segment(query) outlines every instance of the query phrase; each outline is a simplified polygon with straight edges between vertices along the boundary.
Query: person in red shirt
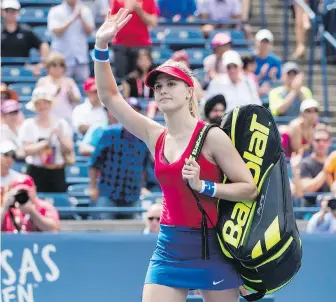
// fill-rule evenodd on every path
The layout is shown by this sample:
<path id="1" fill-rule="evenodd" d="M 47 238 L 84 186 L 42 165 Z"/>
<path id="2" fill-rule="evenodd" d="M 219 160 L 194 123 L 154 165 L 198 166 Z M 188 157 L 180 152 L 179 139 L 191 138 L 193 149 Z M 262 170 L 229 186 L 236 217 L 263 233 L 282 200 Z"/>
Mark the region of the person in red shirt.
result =
<path id="1" fill-rule="evenodd" d="M 119 78 L 123 78 L 135 69 L 139 48 L 149 48 L 152 44 L 150 37 L 149 28 L 157 27 L 158 19 L 158 8 L 154 0 L 111 0 L 110 5 L 111 5 L 112 15 L 114 15 L 118 12 L 120 8 L 127 8 L 132 14 L 132 18 L 128 24 L 120 30 L 120 32 L 113 38 L 114 49 L 114 63 L 116 70 L 116 76 Z"/>
<path id="2" fill-rule="evenodd" d="M 194 193 L 198 196 L 199 201 L 207 213 L 213 224 L 216 225 L 218 219 L 216 205 L 218 199 L 234 201 L 253 200 L 257 197 L 257 189 L 251 173 L 228 136 L 218 127 L 211 128 L 205 139 L 203 149 L 197 162 L 190 156 L 197 139 L 199 131 L 205 126 L 205 122 L 199 120 L 195 95 L 195 87 L 191 72 L 185 65 L 171 60 L 151 71 L 147 76 L 145 84 L 154 90 L 154 97 L 159 109 L 164 115 L 166 127 L 137 112 L 129 106 L 120 94 L 108 60 L 108 43 L 132 17 L 127 9 L 120 9 L 116 17 L 109 14 L 104 23 L 97 32 L 94 64 L 97 89 L 103 103 L 123 126 L 135 136 L 144 141 L 155 158 L 155 174 L 163 193 L 163 205 L 157 244 L 147 271 L 142 299 L 143 302 L 179 302 L 186 301 L 189 289 L 199 289 L 205 301 L 219 302 L 224 301 L 231 302 L 238 301 L 239 286 L 243 284 L 240 276 L 230 262 L 225 259 L 219 244 L 216 231 L 208 221 L 207 244 L 203 246 L 202 227 L 202 215 L 198 208 Z M 229 184 L 222 184 L 224 174 L 233 182 Z"/>
<path id="3" fill-rule="evenodd" d="M 1 231 L 6 232 L 18 233 L 19 232 L 59 232 L 60 228 L 60 224 L 59 215 L 56 208 L 49 203 L 38 198 L 34 181 L 29 175 L 20 175 L 9 184 L 7 193 L 4 198 L 4 202 L 1 214 Z M 27 201 L 23 203 L 26 199 Z"/>

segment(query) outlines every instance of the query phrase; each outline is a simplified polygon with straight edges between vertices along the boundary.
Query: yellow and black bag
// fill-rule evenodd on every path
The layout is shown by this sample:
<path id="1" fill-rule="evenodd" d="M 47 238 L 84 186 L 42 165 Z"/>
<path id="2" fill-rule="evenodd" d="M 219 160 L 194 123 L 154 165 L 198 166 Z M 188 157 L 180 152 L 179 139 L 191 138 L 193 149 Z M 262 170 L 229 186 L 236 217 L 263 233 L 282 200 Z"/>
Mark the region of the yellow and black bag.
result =
<path id="1" fill-rule="evenodd" d="M 215 225 L 222 250 L 227 259 L 231 260 L 236 269 L 243 279 L 244 287 L 253 294 L 243 297 L 249 301 L 255 301 L 270 293 L 275 292 L 290 282 L 301 266 L 302 251 L 301 242 L 294 215 L 290 188 L 285 158 L 281 143 L 279 132 L 272 116 L 266 108 L 256 105 L 247 105 L 235 108 L 224 116 L 220 127 L 231 139 L 233 144 L 243 159 L 253 175 L 259 193 L 256 201 L 248 201 L 234 202 L 226 200 L 218 200 L 218 223 Z M 215 125 L 207 125 L 200 131 L 198 139 L 193 150 L 192 155 L 197 161 L 208 130 Z M 202 226 L 204 237 L 204 259 L 207 259 L 206 242 L 206 225 L 205 221 L 208 217 L 197 199 L 198 206 L 203 216 Z M 223 183 L 229 183 L 231 180 L 224 178 Z"/>

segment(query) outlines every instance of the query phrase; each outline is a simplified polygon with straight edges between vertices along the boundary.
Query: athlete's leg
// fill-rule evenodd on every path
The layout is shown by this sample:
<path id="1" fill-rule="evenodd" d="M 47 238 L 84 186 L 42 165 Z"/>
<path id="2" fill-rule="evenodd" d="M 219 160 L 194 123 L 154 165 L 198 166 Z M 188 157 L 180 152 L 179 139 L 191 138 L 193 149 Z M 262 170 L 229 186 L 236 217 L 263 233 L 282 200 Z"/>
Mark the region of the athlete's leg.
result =
<path id="1" fill-rule="evenodd" d="M 222 301 L 229 302 L 238 302 L 239 300 L 239 296 L 238 292 L 239 292 L 237 288 L 233 288 L 235 289 L 231 289 L 220 291 L 202 290 L 200 291 L 202 296 L 203 297 L 205 302 L 224 302 Z"/>
<path id="2" fill-rule="evenodd" d="M 144 286 L 143 293 L 142 302 L 185 302 L 188 294 L 188 290 L 186 289 L 174 288 L 166 286 L 155 284 L 145 284 Z"/>

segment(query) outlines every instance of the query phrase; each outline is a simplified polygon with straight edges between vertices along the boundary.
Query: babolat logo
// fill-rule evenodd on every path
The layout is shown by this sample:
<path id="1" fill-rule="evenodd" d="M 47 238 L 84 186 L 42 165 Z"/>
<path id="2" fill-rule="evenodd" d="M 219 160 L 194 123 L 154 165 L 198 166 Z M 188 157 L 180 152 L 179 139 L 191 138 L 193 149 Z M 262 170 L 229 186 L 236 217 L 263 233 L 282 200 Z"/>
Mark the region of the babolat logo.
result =
<path id="1" fill-rule="evenodd" d="M 248 151 L 244 151 L 243 158 L 247 161 L 246 163 L 254 177 L 254 182 L 258 185 L 259 183 L 263 161 L 263 157 L 265 153 L 270 130 L 268 128 L 257 121 L 257 115 L 253 114 L 249 130 L 253 133 L 249 144 Z M 223 236 L 225 241 L 236 248 L 241 245 L 244 238 L 244 234 L 248 220 L 252 209 L 254 209 L 256 205 L 254 201 L 243 201 L 241 202 L 237 202 L 233 208 L 229 219 L 225 223 L 223 227 Z"/>
<path id="2" fill-rule="evenodd" d="M 252 120 L 250 126 L 250 131 L 253 132 L 248 149 L 249 150 L 244 152 L 243 157 L 247 161 L 246 163 L 252 174 L 254 178 L 256 185 L 260 184 L 259 183 L 261 173 L 261 169 L 263 162 L 263 157 L 265 153 L 267 145 L 270 129 L 258 122 L 257 121 L 257 115 L 253 113 Z"/>
<path id="3" fill-rule="evenodd" d="M 196 156 L 199 148 L 199 146 L 201 142 L 203 136 L 206 129 L 206 127 L 203 127 L 203 128 L 199 134 L 198 138 L 196 142 L 193 150 L 191 156 L 195 159 Z"/>

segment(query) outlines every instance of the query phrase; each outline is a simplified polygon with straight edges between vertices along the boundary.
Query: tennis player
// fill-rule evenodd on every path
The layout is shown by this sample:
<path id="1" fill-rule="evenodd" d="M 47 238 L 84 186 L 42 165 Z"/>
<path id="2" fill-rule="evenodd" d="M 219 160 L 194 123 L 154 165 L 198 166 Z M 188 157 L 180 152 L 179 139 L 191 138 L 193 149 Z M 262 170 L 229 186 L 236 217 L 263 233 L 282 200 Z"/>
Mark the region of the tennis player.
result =
<path id="1" fill-rule="evenodd" d="M 105 21 L 97 32 L 94 54 L 96 83 L 100 99 L 126 129 L 145 142 L 155 158 L 155 174 L 161 186 L 164 198 L 157 245 L 148 268 L 143 293 L 143 302 L 181 302 L 186 300 L 189 289 L 199 289 L 206 302 L 229 302 L 238 301 L 238 289 L 243 281 L 232 266 L 224 260 L 214 229 L 209 224 L 208 240 L 209 258 L 204 260 L 202 250 L 201 215 L 197 207 L 196 201 L 186 184 L 186 180 L 198 196 L 200 201 L 213 223 L 217 220 L 216 202 L 217 198 L 235 201 L 252 200 L 257 196 L 257 190 L 250 172 L 226 134 L 220 128 L 212 128 L 208 134 L 198 162 L 189 158 L 198 133 L 205 123 L 199 120 L 194 92 L 194 85 L 190 70 L 174 61 L 169 61 L 150 72 L 144 83 L 154 91 L 154 97 L 158 107 L 165 117 L 166 127 L 138 113 L 129 106 L 120 94 L 109 63 L 108 44 L 118 32 L 133 17 L 126 8 L 121 10 L 113 17 L 110 11 Z M 224 173 L 233 182 L 229 184 L 221 184 Z"/>

